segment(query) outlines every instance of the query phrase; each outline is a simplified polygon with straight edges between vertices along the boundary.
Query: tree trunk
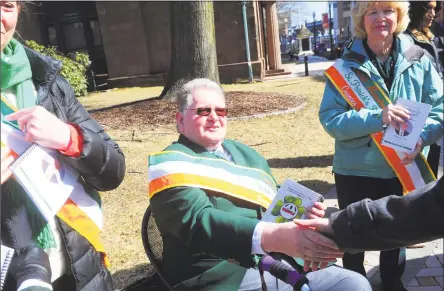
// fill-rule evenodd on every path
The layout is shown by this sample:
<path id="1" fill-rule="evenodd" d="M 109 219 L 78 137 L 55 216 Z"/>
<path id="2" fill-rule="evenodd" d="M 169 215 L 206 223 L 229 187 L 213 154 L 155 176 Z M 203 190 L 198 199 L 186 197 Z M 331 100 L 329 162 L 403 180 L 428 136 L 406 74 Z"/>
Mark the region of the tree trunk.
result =
<path id="1" fill-rule="evenodd" d="M 196 78 L 207 78 L 219 83 L 219 78 L 217 62 L 215 32 L 213 2 L 199 1 L 177 1 L 171 3 L 171 63 L 166 84 L 160 97 L 165 100 L 175 100 L 177 89 L 186 82 Z"/>

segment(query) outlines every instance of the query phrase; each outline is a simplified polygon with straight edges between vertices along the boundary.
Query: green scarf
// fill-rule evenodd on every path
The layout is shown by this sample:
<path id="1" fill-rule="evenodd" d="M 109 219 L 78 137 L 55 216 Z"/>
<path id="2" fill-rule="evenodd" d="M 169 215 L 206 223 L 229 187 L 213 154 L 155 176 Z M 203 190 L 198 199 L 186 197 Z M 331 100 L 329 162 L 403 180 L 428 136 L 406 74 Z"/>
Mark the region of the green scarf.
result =
<path id="1" fill-rule="evenodd" d="M 1 53 L 1 91 L 8 89 L 12 90 L 15 94 L 17 99 L 17 105 L 18 109 L 32 107 L 36 105 L 36 98 L 32 81 L 32 73 L 30 63 L 23 45 L 13 38 L 7 45 Z M 24 204 L 27 210 L 28 216 L 33 234 L 33 238 L 42 249 L 47 249 L 56 247 L 55 240 L 49 225 L 40 213 L 27 194 L 21 186 L 13 179 L 8 179 L 1 187 L 2 196 L 5 195 L 10 204 L 11 209 L 17 209 Z M 2 120 L 6 112 L 3 111 L 7 109 L 2 106 Z"/>

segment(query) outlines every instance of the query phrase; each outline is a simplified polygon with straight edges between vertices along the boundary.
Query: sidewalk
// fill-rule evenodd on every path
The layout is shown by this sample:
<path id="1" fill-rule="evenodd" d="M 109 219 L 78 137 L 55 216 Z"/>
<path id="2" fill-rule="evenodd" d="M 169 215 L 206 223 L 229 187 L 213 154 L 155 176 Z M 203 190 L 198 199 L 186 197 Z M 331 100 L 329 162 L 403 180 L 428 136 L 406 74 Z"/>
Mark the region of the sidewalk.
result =
<path id="1" fill-rule="evenodd" d="M 440 239 L 432 242 L 427 242 L 425 248 L 413 249 L 406 249 L 406 268 L 403 277 L 404 286 L 410 291 L 444 291 L 444 282 L 443 241 L 444 240 Z M 375 251 L 366 252 L 364 265 L 367 272 L 367 276 L 371 283 L 374 291 L 381 290 L 380 286 L 379 265 L 379 252 Z M 334 188 L 324 195 L 326 204 L 328 205 L 327 214 L 339 210 L 336 193 L 336 189 Z M 339 259 L 337 264 L 342 266 L 342 261 Z"/>

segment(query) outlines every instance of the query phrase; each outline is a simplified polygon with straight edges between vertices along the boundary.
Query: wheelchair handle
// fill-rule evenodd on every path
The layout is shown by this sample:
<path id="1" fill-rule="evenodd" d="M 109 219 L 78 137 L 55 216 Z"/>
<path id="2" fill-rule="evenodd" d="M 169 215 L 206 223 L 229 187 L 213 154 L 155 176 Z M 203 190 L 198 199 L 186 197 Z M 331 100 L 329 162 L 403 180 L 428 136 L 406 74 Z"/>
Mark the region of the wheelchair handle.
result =
<path id="1" fill-rule="evenodd" d="M 286 264 L 285 264 L 269 255 L 265 255 L 260 258 L 258 265 L 259 269 L 268 272 L 275 277 L 288 284 L 292 286 L 294 291 L 311 290 L 308 286 L 308 279 L 292 267 Z"/>

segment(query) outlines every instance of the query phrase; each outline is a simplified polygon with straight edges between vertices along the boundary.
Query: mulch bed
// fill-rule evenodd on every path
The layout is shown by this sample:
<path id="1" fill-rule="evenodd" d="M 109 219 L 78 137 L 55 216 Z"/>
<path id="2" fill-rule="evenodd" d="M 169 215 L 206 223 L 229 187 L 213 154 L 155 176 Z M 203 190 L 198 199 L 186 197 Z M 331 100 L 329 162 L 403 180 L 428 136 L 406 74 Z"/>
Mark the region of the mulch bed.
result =
<path id="1" fill-rule="evenodd" d="M 106 128 L 137 128 L 171 124 L 175 122 L 176 103 L 159 100 L 146 100 L 135 104 L 127 105 L 123 105 L 116 108 L 102 110 L 91 113 L 91 116 Z M 238 117 L 249 116 L 262 113 L 267 113 L 285 110 L 296 107 L 302 103 L 303 99 L 294 95 L 269 92 L 232 91 L 224 93 L 228 100 L 229 117 Z"/>

